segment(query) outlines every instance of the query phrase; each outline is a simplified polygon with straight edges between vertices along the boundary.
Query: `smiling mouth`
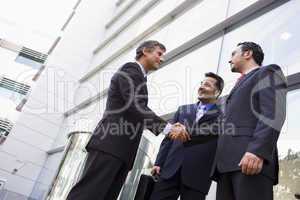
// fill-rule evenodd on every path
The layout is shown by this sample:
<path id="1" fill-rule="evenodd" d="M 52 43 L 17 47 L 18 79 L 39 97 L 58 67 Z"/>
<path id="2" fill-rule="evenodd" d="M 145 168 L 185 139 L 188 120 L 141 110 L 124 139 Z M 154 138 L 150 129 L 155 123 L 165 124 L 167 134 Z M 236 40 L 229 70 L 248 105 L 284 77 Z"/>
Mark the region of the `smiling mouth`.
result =
<path id="1" fill-rule="evenodd" d="M 206 95 L 206 92 L 203 90 L 199 92 L 198 96 L 202 96 Z"/>

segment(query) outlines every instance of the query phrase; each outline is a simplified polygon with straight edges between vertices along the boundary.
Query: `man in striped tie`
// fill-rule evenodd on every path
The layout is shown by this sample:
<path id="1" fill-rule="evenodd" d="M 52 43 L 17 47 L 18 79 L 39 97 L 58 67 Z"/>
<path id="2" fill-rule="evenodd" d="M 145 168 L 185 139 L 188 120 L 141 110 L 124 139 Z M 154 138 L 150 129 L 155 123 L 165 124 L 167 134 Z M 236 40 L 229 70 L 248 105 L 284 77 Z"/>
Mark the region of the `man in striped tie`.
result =
<path id="1" fill-rule="evenodd" d="M 260 45 L 253 42 L 243 42 L 238 44 L 233 52 L 229 62 L 231 71 L 242 74 L 242 77 L 228 95 L 225 105 L 225 116 L 223 120 L 224 128 L 223 132 L 219 137 L 213 174 L 218 183 L 217 192 L 217 200 L 223 200 L 227 199 L 238 200 L 273 200 L 273 185 L 278 184 L 278 176 L 279 166 L 277 146 L 277 141 L 282 127 L 285 120 L 286 110 L 286 99 L 287 85 L 284 74 L 279 66 L 275 64 L 262 66 L 264 58 L 264 53 Z M 228 124 L 233 129 L 230 134 L 226 133 Z"/>

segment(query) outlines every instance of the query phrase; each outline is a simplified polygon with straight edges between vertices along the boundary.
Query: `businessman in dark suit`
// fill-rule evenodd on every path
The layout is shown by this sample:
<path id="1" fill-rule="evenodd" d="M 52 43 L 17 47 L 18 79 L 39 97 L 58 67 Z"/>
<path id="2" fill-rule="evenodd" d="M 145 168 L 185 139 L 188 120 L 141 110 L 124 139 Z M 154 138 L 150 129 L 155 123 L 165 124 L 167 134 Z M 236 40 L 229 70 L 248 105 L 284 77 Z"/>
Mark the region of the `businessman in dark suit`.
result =
<path id="1" fill-rule="evenodd" d="M 167 127 L 171 129 L 173 134 L 171 138 L 186 141 L 189 137 L 183 126 L 177 126 L 176 129 L 154 113 L 147 105 L 148 101 L 147 82 L 147 72 L 158 69 L 166 49 L 162 44 L 156 41 L 146 41 L 139 46 L 136 51 L 136 62 L 125 63 L 112 77 L 108 92 L 108 97 L 105 111 L 103 117 L 98 124 L 86 148 L 89 153 L 82 176 L 78 183 L 73 187 L 67 198 L 69 200 L 113 200 L 117 198 L 128 173 L 131 170 L 142 134 L 144 128 L 151 130 L 156 135 L 162 132 Z"/>
<path id="2" fill-rule="evenodd" d="M 213 177 L 217 179 L 217 200 L 273 200 L 273 185 L 278 184 L 278 160 L 277 141 L 286 116 L 286 94 L 287 84 L 283 73 L 280 67 L 274 64 L 266 66 L 261 66 L 264 58 L 264 52 L 258 44 L 251 42 L 244 42 L 238 44 L 236 49 L 233 51 L 230 63 L 232 72 L 237 72 L 242 75 L 230 93 L 226 101 L 223 134 L 219 136 L 217 149 L 215 166 L 213 172 Z"/>
<path id="3" fill-rule="evenodd" d="M 199 100 L 197 103 L 180 106 L 174 116 L 172 123 L 179 123 L 184 124 L 192 139 L 185 143 L 178 141 L 170 140 L 170 137 L 165 137 L 162 143 L 154 166 L 152 170 L 152 175 L 159 174 L 159 179 L 154 188 L 151 198 L 151 200 L 177 200 L 180 195 L 181 200 L 204 200 L 209 190 L 211 183 L 210 175 L 211 169 L 214 159 L 217 143 L 218 131 L 217 131 L 220 125 L 218 120 L 221 113 L 216 103 L 225 83 L 222 78 L 215 74 L 210 72 L 205 74 L 205 78 L 198 91 Z M 197 137 L 199 144 L 189 144 L 194 142 Z"/>

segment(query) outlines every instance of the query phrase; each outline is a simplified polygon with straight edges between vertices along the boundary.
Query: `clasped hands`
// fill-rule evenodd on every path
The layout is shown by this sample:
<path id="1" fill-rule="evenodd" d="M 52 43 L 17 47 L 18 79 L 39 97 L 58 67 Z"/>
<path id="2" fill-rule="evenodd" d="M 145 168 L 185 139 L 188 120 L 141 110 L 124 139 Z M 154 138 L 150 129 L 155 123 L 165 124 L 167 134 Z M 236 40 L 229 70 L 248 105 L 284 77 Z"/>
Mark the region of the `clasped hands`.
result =
<path id="1" fill-rule="evenodd" d="M 255 175 L 260 173 L 263 167 L 263 162 L 264 162 L 263 158 L 260 157 L 255 155 L 255 154 L 248 152 L 247 151 L 239 163 L 239 167 L 241 168 L 242 173 L 243 173 L 247 175 Z M 179 123 L 174 123 L 176 124 L 173 124 L 170 132 L 168 135 L 169 138 L 173 140 L 178 140 L 182 142 L 185 142 L 192 139 L 187 131 L 185 126 Z"/>
<path id="2" fill-rule="evenodd" d="M 174 125 L 173 123 L 170 133 L 169 132 L 168 137 L 172 140 L 178 140 L 182 142 L 187 142 L 185 141 L 191 140 L 191 138 L 188 132 L 187 131 L 185 126 L 180 123 L 175 123 Z"/>

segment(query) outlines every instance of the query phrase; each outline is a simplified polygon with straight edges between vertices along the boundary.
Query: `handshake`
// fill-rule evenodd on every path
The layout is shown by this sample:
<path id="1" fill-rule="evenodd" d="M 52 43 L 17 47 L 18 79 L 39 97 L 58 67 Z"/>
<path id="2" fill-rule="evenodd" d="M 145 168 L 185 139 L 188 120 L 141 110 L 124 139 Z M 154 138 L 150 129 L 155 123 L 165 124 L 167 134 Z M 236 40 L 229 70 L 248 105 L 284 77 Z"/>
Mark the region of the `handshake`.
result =
<path id="1" fill-rule="evenodd" d="M 182 142 L 187 142 L 185 141 L 191 140 L 190 136 L 186 129 L 186 128 L 183 124 L 179 123 L 176 123 L 172 125 L 168 135 L 166 136 L 168 137 L 172 140 L 178 140 Z"/>

